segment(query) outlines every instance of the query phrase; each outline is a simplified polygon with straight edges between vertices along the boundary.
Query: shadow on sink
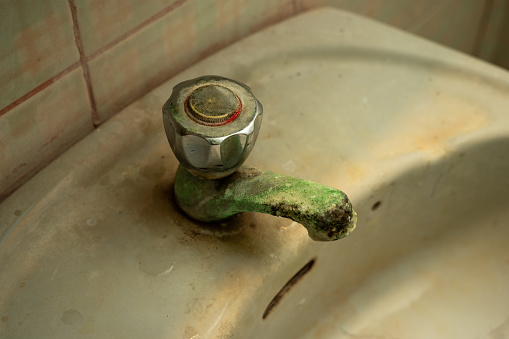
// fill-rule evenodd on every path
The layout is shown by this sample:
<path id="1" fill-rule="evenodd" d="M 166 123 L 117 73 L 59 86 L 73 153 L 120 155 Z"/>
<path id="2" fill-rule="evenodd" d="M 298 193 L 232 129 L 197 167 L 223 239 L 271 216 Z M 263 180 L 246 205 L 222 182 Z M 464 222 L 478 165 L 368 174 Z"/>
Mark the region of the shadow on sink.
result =
<path id="1" fill-rule="evenodd" d="M 359 230 L 351 235 L 352 239 L 337 246 L 326 247 L 317 257 L 313 270 L 294 287 L 264 321 L 261 328 L 254 332 L 271 338 L 294 337 L 325 338 L 465 338 L 477 333 L 483 337 L 494 338 L 507 337 L 509 329 L 509 248 L 506 243 L 509 238 L 509 153 L 509 138 L 500 138 L 471 145 L 466 145 L 433 163 L 420 163 L 411 170 L 388 181 L 369 197 L 359 203 Z"/>

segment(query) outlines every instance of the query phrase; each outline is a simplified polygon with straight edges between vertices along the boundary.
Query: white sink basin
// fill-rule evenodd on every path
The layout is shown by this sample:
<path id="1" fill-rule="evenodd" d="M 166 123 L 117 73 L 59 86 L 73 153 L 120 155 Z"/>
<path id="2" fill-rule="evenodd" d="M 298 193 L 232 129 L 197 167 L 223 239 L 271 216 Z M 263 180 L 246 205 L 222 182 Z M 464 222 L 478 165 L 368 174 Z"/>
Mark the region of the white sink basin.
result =
<path id="1" fill-rule="evenodd" d="M 509 74 L 501 69 L 374 22 L 341 11 L 324 9 L 306 13 L 241 41 L 185 71 L 130 106 L 54 162 L 0 205 L 0 337 L 8 338 L 351 338 L 509 338 Z M 244 214 L 223 225 L 210 226 L 191 221 L 178 210 L 172 199 L 172 182 L 178 164 L 168 145 L 162 125 L 161 108 L 177 82 L 205 74 L 219 74 L 248 84 L 264 106 L 264 120 L 257 143 L 246 164 L 304 178 L 342 189 L 349 195 L 358 213 L 358 227 L 348 238 L 332 243 L 317 243 L 308 239 L 306 229 L 290 220 L 259 214 Z M 306 271 L 290 279 L 310 261 Z"/>

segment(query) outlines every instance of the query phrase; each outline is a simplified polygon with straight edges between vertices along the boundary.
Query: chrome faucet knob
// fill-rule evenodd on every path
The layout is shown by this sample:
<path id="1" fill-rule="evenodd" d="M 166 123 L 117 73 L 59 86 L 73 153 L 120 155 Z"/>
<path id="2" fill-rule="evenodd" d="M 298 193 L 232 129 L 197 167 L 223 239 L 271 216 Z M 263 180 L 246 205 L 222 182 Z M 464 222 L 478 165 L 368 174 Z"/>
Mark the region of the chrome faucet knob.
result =
<path id="1" fill-rule="evenodd" d="M 237 170 L 247 158 L 255 143 L 262 120 L 262 106 L 246 85 L 220 76 L 203 76 L 198 78 L 182 82 L 175 86 L 170 97 L 163 107 L 163 118 L 166 134 L 171 147 L 175 155 L 180 162 L 188 171 L 197 176 L 209 179 L 217 179 L 225 177 Z"/>

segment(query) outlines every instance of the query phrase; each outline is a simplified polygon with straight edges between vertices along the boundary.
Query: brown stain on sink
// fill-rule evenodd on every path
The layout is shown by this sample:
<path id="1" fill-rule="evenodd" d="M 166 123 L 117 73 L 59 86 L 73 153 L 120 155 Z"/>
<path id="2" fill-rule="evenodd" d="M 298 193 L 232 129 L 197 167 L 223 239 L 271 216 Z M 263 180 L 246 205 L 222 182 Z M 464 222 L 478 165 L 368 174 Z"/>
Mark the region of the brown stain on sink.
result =
<path id="1" fill-rule="evenodd" d="M 367 173 L 368 173 L 370 169 L 365 165 L 359 163 L 357 164 L 352 161 L 346 165 L 343 172 L 346 177 L 351 181 L 357 181 L 364 178 Z"/>
<path id="2" fill-rule="evenodd" d="M 447 142 L 454 137 L 470 133 L 485 127 L 490 120 L 488 113 L 481 107 L 456 96 L 442 94 L 432 102 L 418 102 L 412 107 L 405 107 L 409 111 L 415 111 L 410 114 L 402 114 L 400 120 L 392 126 L 390 130 L 386 131 L 388 138 L 380 140 L 369 148 L 376 157 L 393 157 L 412 152 L 419 151 L 440 155 L 447 151 Z M 440 106 L 440 110 L 435 109 Z"/>
<path id="3" fill-rule="evenodd" d="M 312 259 L 299 270 L 282 288 L 270 302 L 266 308 L 262 316 L 262 319 L 266 319 L 269 315 L 281 301 L 286 294 L 310 271 L 314 265 L 317 259 Z"/>

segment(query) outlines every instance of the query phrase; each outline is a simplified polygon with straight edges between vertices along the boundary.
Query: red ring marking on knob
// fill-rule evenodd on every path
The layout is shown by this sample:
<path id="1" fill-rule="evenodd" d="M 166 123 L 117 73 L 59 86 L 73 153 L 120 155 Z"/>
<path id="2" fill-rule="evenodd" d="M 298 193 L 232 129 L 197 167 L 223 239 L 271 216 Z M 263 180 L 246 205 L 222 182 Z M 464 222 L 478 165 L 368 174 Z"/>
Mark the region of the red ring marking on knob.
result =
<path id="1" fill-rule="evenodd" d="M 233 121 L 239 116 L 242 109 L 242 105 L 240 100 L 237 98 L 238 105 L 237 109 L 229 119 L 223 122 L 217 123 L 210 123 L 193 120 L 194 121 L 203 125 L 210 126 L 220 126 L 225 125 L 232 122 Z M 188 109 L 188 105 L 191 95 L 189 95 L 186 100 L 185 103 L 184 107 L 187 112 Z M 190 116 L 190 114 L 187 115 Z"/>

